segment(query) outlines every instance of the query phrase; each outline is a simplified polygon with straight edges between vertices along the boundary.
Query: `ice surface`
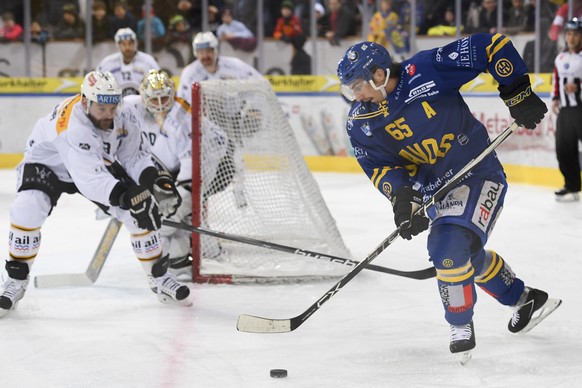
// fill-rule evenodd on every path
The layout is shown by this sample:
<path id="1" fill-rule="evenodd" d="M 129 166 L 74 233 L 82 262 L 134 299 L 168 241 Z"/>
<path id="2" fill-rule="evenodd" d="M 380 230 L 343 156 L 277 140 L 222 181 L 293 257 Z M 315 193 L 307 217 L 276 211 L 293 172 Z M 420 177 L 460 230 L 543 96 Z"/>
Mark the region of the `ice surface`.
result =
<path id="1" fill-rule="evenodd" d="M 311 387 L 574 387 L 582 381 L 582 292 L 577 286 L 582 275 L 582 203 L 555 204 L 551 189 L 512 184 L 509 189 L 505 208 L 487 247 L 502 255 L 526 284 L 543 289 L 565 301 L 553 315 L 525 336 L 511 334 L 506 328 L 511 312 L 480 291 L 474 319 L 477 343 L 471 362 L 463 368 L 448 350 L 448 331 L 434 279 L 420 281 L 364 270 L 296 331 L 285 334 L 262 335 L 236 332 L 235 324 L 240 313 L 285 319 L 300 314 L 332 286 L 333 281 L 295 285 L 237 286 L 191 284 L 194 305 L 189 309 L 161 305 L 148 287 L 143 271 L 131 251 L 128 235 L 123 229 L 97 282 L 91 287 L 36 289 L 32 285 L 16 310 L 0 320 L 0 387 L 86 388 L 97 387 L 165 387 Z M 357 259 L 364 257 L 394 229 L 389 203 L 374 190 L 363 174 L 319 174 L 315 176 L 349 248 Z M 43 243 L 31 275 L 84 272 L 107 222 L 94 220 L 94 205 L 81 197 L 64 195 L 43 228 Z M 404 270 L 427 268 L 426 234 L 410 241 L 398 240 L 373 263 Z M 6 259 L 10 204 L 14 194 L 15 173 L 0 169 L 0 255 Z M 286 379 L 271 379 L 268 372 L 276 367 L 290 371 Z"/>

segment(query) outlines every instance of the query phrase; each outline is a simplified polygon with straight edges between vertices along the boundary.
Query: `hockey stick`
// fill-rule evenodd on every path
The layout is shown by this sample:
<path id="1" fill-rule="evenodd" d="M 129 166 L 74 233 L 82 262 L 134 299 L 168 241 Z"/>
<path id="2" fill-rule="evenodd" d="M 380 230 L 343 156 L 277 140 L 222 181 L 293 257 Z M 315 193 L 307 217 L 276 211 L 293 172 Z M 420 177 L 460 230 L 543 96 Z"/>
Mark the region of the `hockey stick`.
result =
<path id="1" fill-rule="evenodd" d="M 168 220 L 163 220 L 162 223 L 167 226 L 183 230 L 225 239 L 242 243 L 280 251 L 288 253 L 345 265 L 353 267 L 361 262 L 344 258 L 297 248 L 255 239 L 252 238 L 214 231 Z M 436 276 L 436 270 L 432 267 L 415 271 L 402 271 L 375 265 L 369 264 L 366 269 L 390 274 L 398 276 L 420 280 L 428 279 Z"/>
<path id="2" fill-rule="evenodd" d="M 383 241 L 362 261 L 358 264 L 317 301 L 301 314 L 292 318 L 286 319 L 273 319 L 243 314 L 239 316 L 237 324 L 237 330 L 245 332 L 260 333 L 281 333 L 293 331 L 301 325 L 327 301 L 331 298 L 383 251 L 395 241 L 399 237 L 400 227 L 393 232 Z M 516 130 L 519 126 L 514 122 L 499 135 L 477 156 L 448 181 L 427 201 L 422 206 L 415 214 L 426 213 L 429 207 L 439 201 L 454 187 L 479 163 L 492 152 Z"/>
<path id="3" fill-rule="evenodd" d="M 34 284 L 36 288 L 47 288 L 63 286 L 86 286 L 94 284 L 104 266 L 105 261 L 111 249 L 120 230 L 122 223 L 115 218 L 111 218 L 108 225 L 85 273 L 59 274 L 39 275 L 34 278 Z"/>

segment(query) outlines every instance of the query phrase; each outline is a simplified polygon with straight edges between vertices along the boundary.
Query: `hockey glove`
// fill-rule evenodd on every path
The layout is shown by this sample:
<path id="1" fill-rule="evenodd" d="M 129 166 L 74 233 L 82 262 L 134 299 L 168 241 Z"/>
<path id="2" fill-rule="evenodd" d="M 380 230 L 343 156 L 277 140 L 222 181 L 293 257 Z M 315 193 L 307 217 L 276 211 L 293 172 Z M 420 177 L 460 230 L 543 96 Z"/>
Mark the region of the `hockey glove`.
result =
<path id="1" fill-rule="evenodd" d="M 153 186 L 153 194 L 158 204 L 160 213 L 164 218 L 168 218 L 175 214 L 182 201 L 182 199 L 176 188 L 172 179 L 169 175 L 162 175 L 164 173 L 159 173 L 162 174 L 155 179 Z"/>
<path id="2" fill-rule="evenodd" d="M 395 224 L 400 228 L 400 235 L 407 240 L 411 240 L 412 237 L 428 229 L 429 223 L 429 219 L 423 214 L 413 215 L 422 206 L 422 195 L 419 191 L 415 190 L 410 186 L 400 186 L 397 190 L 392 199 L 392 203 L 393 207 Z"/>
<path id="3" fill-rule="evenodd" d="M 158 230 L 161 226 L 161 220 L 157 203 L 155 199 L 147 188 L 141 185 L 137 185 L 131 187 L 120 196 L 119 203 L 120 207 L 125 210 L 129 210 L 135 225 L 142 229 L 151 230 Z"/>
<path id="4" fill-rule="evenodd" d="M 505 104 L 509 109 L 511 115 L 515 120 L 517 124 L 531 130 L 535 129 L 536 125 L 539 124 L 548 110 L 546 105 L 531 89 L 529 77 L 527 74 L 520 77 L 511 84 L 506 86 L 499 85 L 498 89 Z"/>

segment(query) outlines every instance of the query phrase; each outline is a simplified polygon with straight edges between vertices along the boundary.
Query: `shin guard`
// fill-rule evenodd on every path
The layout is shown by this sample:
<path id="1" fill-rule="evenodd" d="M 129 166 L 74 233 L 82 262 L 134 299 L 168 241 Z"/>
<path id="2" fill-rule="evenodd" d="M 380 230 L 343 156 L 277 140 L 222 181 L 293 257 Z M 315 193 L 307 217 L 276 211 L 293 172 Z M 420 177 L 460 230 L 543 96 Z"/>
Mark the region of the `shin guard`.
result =
<path id="1" fill-rule="evenodd" d="M 511 306 L 516 304 L 524 289 L 524 284 L 522 280 L 516 277 L 514 273 L 507 263 L 495 251 L 486 251 L 484 257 L 482 270 L 475 278 L 475 282 L 479 287 L 499 301 L 501 304 Z"/>
<path id="2" fill-rule="evenodd" d="M 142 234 L 132 235 L 130 236 L 133 250 L 147 275 L 151 275 L 154 264 L 162 257 L 162 246 L 159 231 L 149 231 Z"/>
<path id="3" fill-rule="evenodd" d="M 9 254 L 11 260 L 18 262 L 26 263 L 30 267 L 31 267 L 39 251 L 41 240 L 41 233 L 40 228 L 35 228 L 29 229 L 12 224 L 9 233 Z"/>

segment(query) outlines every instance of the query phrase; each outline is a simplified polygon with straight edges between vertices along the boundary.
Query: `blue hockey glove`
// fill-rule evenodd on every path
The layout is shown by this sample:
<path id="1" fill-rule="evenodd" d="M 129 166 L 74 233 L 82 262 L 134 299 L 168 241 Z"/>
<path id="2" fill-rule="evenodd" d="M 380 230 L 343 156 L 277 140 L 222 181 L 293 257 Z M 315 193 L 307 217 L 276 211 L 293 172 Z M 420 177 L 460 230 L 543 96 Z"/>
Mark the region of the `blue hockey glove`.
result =
<path id="1" fill-rule="evenodd" d="M 392 198 L 392 202 L 394 214 L 394 219 L 396 226 L 400 227 L 400 235 L 407 240 L 411 240 L 411 238 L 428 229 L 429 221 L 425 214 L 414 215 L 415 212 L 422 206 L 423 198 L 421 193 L 410 186 L 402 186 L 397 189 L 395 194 Z"/>
<path id="2" fill-rule="evenodd" d="M 533 130 L 541 121 L 548 110 L 546 105 L 531 89 L 531 83 L 527 74 L 515 80 L 512 84 L 504 86 L 499 84 L 498 90 L 505 104 L 509 109 L 511 116 L 515 119 L 516 123 L 528 129 Z"/>

